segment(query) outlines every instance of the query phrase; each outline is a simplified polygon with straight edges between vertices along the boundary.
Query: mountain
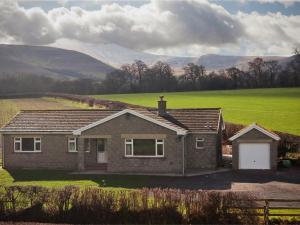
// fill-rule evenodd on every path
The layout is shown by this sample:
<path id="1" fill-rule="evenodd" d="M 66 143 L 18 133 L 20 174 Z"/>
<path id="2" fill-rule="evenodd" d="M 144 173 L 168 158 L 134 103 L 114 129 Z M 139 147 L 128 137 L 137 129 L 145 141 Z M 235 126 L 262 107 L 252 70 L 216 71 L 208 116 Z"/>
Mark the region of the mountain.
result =
<path id="1" fill-rule="evenodd" d="M 36 46 L 14 45 L 8 45 L 0 44 L 0 76 L 4 74 L 26 74 L 41 75 L 61 79 L 86 78 L 99 79 L 103 79 L 106 73 L 111 72 L 114 68 L 88 55 L 75 51 L 49 47 Z"/>
<path id="2" fill-rule="evenodd" d="M 285 64 L 285 62 L 288 57 L 276 56 L 228 56 L 212 54 L 207 54 L 209 55 L 204 55 L 199 57 L 199 58 L 196 62 L 196 64 L 200 65 L 204 65 L 207 69 L 208 70 L 219 70 L 229 68 L 234 66 L 240 69 L 244 69 L 244 70 L 248 69 L 248 62 L 253 61 L 255 58 L 260 57 L 264 59 L 264 61 L 267 61 L 276 60 L 281 64 Z"/>
<path id="3" fill-rule="evenodd" d="M 177 75 L 182 73 L 182 67 L 191 62 L 200 65 L 204 65 L 208 71 L 225 69 L 230 67 L 235 66 L 241 69 L 247 69 L 249 60 L 250 62 L 257 56 L 226 56 L 213 54 L 205 55 L 198 57 L 182 57 L 161 55 L 157 55 L 128 49 L 115 44 L 103 44 L 97 45 L 87 44 L 80 42 L 75 42 L 69 41 L 61 43 L 55 43 L 50 47 L 0 44 L 0 76 L 4 74 L 30 74 L 48 76 L 60 79 L 88 78 L 95 79 L 103 79 L 105 75 L 124 64 L 132 63 L 136 60 L 142 60 L 148 65 L 152 65 L 159 60 L 166 62 L 171 65 Z M 269 56 L 265 56 L 263 60 L 277 60 L 283 65 L 289 61 L 290 57 Z"/>
<path id="4" fill-rule="evenodd" d="M 200 65 L 204 65 L 208 71 L 225 69 L 231 67 L 235 66 L 241 69 L 248 69 L 248 62 L 252 60 L 258 56 L 232 56 L 211 54 L 203 55 L 199 57 L 181 57 L 175 56 L 157 55 L 138 51 L 130 49 L 114 44 L 98 44 L 96 45 L 83 43 L 78 41 L 66 41 L 62 39 L 58 41 L 54 44 L 52 46 L 60 47 L 68 49 L 75 49 L 91 56 L 106 63 L 115 67 L 119 67 L 124 64 L 130 64 L 136 60 L 140 60 L 144 61 L 148 65 L 152 65 L 159 60 L 169 63 L 178 75 L 182 71 L 182 67 L 191 62 Z M 263 56 L 262 58 L 267 61 L 270 60 L 276 60 L 280 63 L 284 64 L 288 61 L 288 57 L 276 56 Z"/>

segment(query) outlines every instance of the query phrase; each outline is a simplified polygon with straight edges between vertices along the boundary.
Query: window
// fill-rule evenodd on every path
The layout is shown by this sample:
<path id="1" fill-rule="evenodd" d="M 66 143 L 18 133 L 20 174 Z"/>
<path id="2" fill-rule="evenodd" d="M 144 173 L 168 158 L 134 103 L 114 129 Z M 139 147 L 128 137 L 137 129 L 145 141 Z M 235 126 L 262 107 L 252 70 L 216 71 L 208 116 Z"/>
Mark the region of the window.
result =
<path id="1" fill-rule="evenodd" d="M 68 141 L 68 151 L 71 152 L 77 152 L 77 138 L 69 138 Z"/>
<path id="2" fill-rule="evenodd" d="M 87 138 L 89 139 L 84 139 L 84 144 L 85 152 L 90 152 L 91 140 L 92 139 Z"/>
<path id="3" fill-rule="evenodd" d="M 125 156 L 138 157 L 163 157 L 164 155 L 164 140 L 160 139 L 126 139 L 125 142 Z"/>
<path id="4" fill-rule="evenodd" d="M 17 152 L 41 152 L 41 138 L 37 137 L 27 138 L 16 137 L 15 139 L 14 137 L 14 151 Z"/>
<path id="5" fill-rule="evenodd" d="M 125 142 L 125 155 L 128 156 L 132 156 L 133 154 L 133 139 L 126 139 Z"/>
<path id="6" fill-rule="evenodd" d="M 97 152 L 104 152 L 105 150 L 104 142 L 103 139 L 96 139 L 97 141 L 97 147 L 96 145 L 97 149 Z"/>
<path id="7" fill-rule="evenodd" d="M 196 138 L 196 149 L 204 149 L 204 138 Z"/>

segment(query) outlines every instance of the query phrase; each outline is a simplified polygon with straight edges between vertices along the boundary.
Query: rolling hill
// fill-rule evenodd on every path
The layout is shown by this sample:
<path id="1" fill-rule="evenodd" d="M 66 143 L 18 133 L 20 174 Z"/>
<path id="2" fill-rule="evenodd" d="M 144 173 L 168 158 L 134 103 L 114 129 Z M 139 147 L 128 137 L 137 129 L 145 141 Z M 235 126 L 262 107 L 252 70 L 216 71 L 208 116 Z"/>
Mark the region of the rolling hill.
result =
<path id="1" fill-rule="evenodd" d="M 106 73 L 111 72 L 114 68 L 88 55 L 75 51 L 49 47 L 36 46 L 14 45 L 6 45 L 0 44 L 0 76 L 6 74 L 8 75 L 13 74 L 19 74 L 23 75 L 29 74 L 47 76 L 60 79 L 87 78 L 98 79 L 103 79 Z"/>
<path id="2" fill-rule="evenodd" d="M 206 54 L 196 57 L 181 57 L 177 56 L 157 55 L 148 53 L 126 48 L 115 44 L 98 44 L 96 45 L 84 43 L 77 41 L 68 41 L 60 40 L 50 46 L 59 47 L 72 50 L 76 50 L 82 52 L 110 65 L 115 67 L 119 67 L 124 64 L 130 64 L 136 60 L 140 60 L 144 61 L 148 65 L 152 65 L 159 60 L 169 63 L 178 75 L 182 71 L 182 67 L 187 64 L 191 62 L 200 65 L 204 65 L 208 71 L 224 69 L 235 66 L 241 69 L 247 69 L 249 60 L 250 61 L 259 56 L 232 56 L 228 55 Z M 264 56 L 262 57 L 265 61 L 272 60 L 277 60 L 282 66 L 288 61 L 290 57 L 276 56 Z"/>

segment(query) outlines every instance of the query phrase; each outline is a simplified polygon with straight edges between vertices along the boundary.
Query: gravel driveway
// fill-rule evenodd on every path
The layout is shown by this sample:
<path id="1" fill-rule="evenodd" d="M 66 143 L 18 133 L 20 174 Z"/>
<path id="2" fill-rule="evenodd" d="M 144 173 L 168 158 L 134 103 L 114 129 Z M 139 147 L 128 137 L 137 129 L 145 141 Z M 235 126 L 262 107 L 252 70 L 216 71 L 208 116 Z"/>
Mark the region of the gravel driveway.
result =
<path id="1" fill-rule="evenodd" d="M 182 178 L 176 177 L 165 177 L 149 178 L 149 187 L 181 188 L 190 189 L 216 190 L 233 191 L 242 191 L 253 192 L 256 196 L 264 198 L 278 198 L 291 199 L 300 198 L 300 168 L 294 168 L 292 169 L 281 169 L 275 172 L 247 171 L 232 171 L 199 176 Z"/>

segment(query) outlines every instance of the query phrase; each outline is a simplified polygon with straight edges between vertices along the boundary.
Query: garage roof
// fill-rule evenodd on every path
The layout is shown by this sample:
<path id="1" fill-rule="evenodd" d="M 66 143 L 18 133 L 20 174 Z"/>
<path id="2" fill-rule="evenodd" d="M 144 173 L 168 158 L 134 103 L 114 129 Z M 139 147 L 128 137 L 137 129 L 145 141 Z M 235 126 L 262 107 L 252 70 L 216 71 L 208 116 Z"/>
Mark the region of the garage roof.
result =
<path id="1" fill-rule="evenodd" d="M 243 129 L 238 132 L 233 136 L 230 139 L 229 137 L 229 141 L 232 141 L 238 138 L 252 130 L 255 129 L 268 136 L 277 141 L 281 140 L 280 139 L 280 137 L 274 133 L 269 131 L 262 127 L 257 125 L 257 124 L 254 123 L 249 126 Z"/>

